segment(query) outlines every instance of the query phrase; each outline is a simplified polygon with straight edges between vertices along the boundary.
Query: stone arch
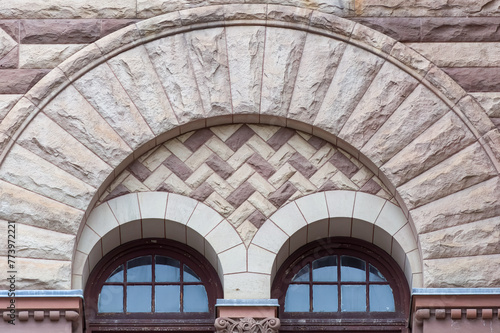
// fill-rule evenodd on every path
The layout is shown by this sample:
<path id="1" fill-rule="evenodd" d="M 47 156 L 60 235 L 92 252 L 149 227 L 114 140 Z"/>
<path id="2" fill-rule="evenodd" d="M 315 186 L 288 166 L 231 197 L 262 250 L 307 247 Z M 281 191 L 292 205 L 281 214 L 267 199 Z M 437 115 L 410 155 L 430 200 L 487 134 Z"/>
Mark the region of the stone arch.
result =
<path id="1" fill-rule="evenodd" d="M 228 262 L 229 257 L 219 254 L 229 249 L 244 246 L 240 237 L 225 219 L 211 208 L 193 199 L 172 193 L 156 192 L 142 192 L 122 196 L 110 200 L 94 209 L 86 220 L 76 246 L 76 251 L 72 273 L 72 288 L 83 289 L 92 270 L 102 257 L 118 246 L 137 239 L 154 238 L 164 238 L 174 240 L 192 247 L 207 258 L 219 275 L 222 282 L 224 281 L 224 272 L 230 272 L 232 263 Z M 246 266 L 246 257 L 240 258 L 242 264 Z M 224 238 L 224 242 L 219 241 Z"/>
<path id="2" fill-rule="evenodd" d="M 317 193 L 300 198 L 286 205 L 273 214 L 258 231 L 249 247 L 249 270 L 269 275 L 270 287 L 276 273 L 286 259 L 298 249 L 307 243 L 327 237 L 343 236 L 364 240 L 381 248 L 394 258 L 405 274 L 410 287 L 418 288 L 422 286 L 422 262 L 421 255 L 418 245 L 418 237 L 413 231 L 410 224 L 400 208 L 389 201 L 367 193 L 341 190 Z"/>
<path id="3" fill-rule="evenodd" d="M 27 93 L 6 116 L 0 125 L 0 177 L 3 195 L 2 219 L 15 219 L 24 224 L 76 236 L 86 211 L 90 212 L 101 191 L 133 160 L 152 147 L 170 138 L 194 129 L 220 124 L 250 122 L 286 126 L 317 135 L 343 148 L 358 158 L 383 180 L 394 194 L 418 234 L 429 242 L 423 245 L 423 257 L 430 273 L 440 267 L 441 254 L 433 252 L 430 233 L 498 216 L 500 209 L 497 195 L 500 184 L 498 180 L 500 134 L 476 101 L 433 64 L 402 44 L 357 23 L 314 10 L 265 4 L 209 6 L 169 13 L 129 26 L 90 45 L 54 69 Z M 458 260 L 468 254 L 481 255 L 483 250 L 464 244 L 460 251 L 446 254 Z M 437 286 L 429 272 L 423 285 Z M 206 43 L 206 37 L 219 42 Z M 480 195 L 485 200 L 470 200 Z"/>

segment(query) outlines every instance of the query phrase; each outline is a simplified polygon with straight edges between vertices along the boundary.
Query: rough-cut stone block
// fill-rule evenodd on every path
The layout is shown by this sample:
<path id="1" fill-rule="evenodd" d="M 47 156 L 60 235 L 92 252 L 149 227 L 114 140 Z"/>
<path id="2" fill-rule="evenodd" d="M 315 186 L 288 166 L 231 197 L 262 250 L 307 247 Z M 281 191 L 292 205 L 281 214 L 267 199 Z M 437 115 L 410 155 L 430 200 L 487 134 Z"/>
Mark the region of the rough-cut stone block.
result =
<path id="1" fill-rule="evenodd" d="M 67 290 L 71 288 L 71 269 L 72 261 L 51 260 L 37 259 L 17 258 L 16 263 L 16 267 L 19 272 L 22 272 L 16 280 L 16 289 L 21 290 Z M 9 290 L 9 287 L 4 279 L 0 285 L 1 289 Z M 6 258 L 0 258 L 6 261 Z"/>
<path id="2" fill-rule="evenodd" d="M 478 92 L 474 93 L 470 93 L 483 108 L 485 110 L 489 117 L 496 118 L 500 118 L 500 92 Z"/>
<path id="3" fill-rule="evenodd" d="M 230 114 L 232 113 L 229 72 L 226 45 L 225 32 L 223 28 L 211 29 L 194 31 L 186 34 L 186 40 L 189 50 L 189 54 L 198 86 L 201 98 L 205 112 L 208 117 L 212 117 Z"/>
<path id="4" fill-rule="evenodd" d="M 96 41 L 100 36 L 101 24 L 100 20 L 46 20 L 42 19 L 40 20 L 22 20 L 20 24 L 20 42 L 23 44 L 87 44 Z"/>
<path id="5" fill-rule="evenodd" d="M 63 91 L 44 108 L 44 112 L 60 126 L 68 132 L 112 167 L 116 167 L 122 161 L 131 153 L 131 149 L 102 117 L 82 96 L 74 87 L 70 86 Z"/>
<path id="6" fill-rule="evenodd" d="M 333 134 L 338 134 L 361 98 L 370 85 L 372 80 L 382 65 L 384 60 L 377 56 L 360 48 L 349 45 L 345 50 L 342 59 L 339 64 L 329 88 L 313 124 Z"/>
<path id="7" fill-rule="evenodd" d="M 120 54 L 108 61 L 111 68 L 139 111 L 155 134 L 158 135 L 171 129 L 178 124 L 177 120 L 166 95 L 146 51 L 143 47 L 138 47 Z"/>
<path id="8" fill-rule="evenodd" d="M 266 46 L 264 58 L 264 74 L 262 85 L 262 92 L 260 109 L 262 114 L 266 114 L 284 117 L 289 109 L 302 53 L 305 41 L 306 33 L 298 30 L 288 30 L 269 27 L 266 32 Z"/>
<path id="9" fill-rule="evenodd" d="M 77 178 L 97 189 L 112 171 L 112 168 L 72 136 L 43 114 L 39 114 L 30 124 L 19 138 L 17 143 L 48 161 Z"/>
<path id="10" fill-rule="evenodd" d="M 9 34 L 2 29 L 0 27 L 0 60 L 4 57 L 10 52 L 18 45 L 17 40 L 12 38 Z"/>
<path id="11" fill-rule="evenodd" d="M 475 139 L 471 132 L 466 128 L 461 120 L 453 113 L 449 113 L 436 122 L 390 160 L 381 167 L 382 171 L 396 187 L 436 165 L 450 156 L 459 151 L 474 141 Z"/>
<path id="12" fill-rule="evenodd" d="M 76 235 L 79 225 L 83 216 L 83 211 L 79 210 L 13 185 L 0 180 L 0 219 L 21 223 L 49 230 L 57 230 L 59 232 Z"/>
<path id="13" fill-rule="evenodd" d="M 284 22 L 307 25 L 310 21 L 312 10 L 298 7 L 284 6 L 269 4 L 267 10 L 267 19 L 271 21 L 275 21 Z"/>
<path id="14" fill-rule="evenodd" d="M 62 62 L 81 49 L 86 45 L 56 45 L 52 44 L 48 45 L 25 45 L 21 44 L 19 48 L 19 68 L 32 69 L 51 69 L 57 66 Z"/>
<path id="15" fill-rule="evenodd" d="M 464 224 L 497 216 L 500 214 L 500 199 L 498 195 L 500 188 L 500 183 L 497 176 L 494 178 L 473 186 L 412 210 L 410 212 L 419 233 L 424 233 Z"/>
<path id="16" fill-rule="evenodd" d="M 14 95 L 7 95 L 9 94 L 1 95 L 0 93 L 0 122 L 4 119 L 7 114 L 20 99 L 23 95 L 12 94 Z"/>
<path id="17" fill-rule="evenodd" d="M 180 124 L 201 118 L 204 113 L 199 91 L 197 85 L 187 47 L 185 37 L 178 35 L 147 43 L 146 47 L 156 70 L 165 90 L 175 113 Z"/>
<path id="18" fill-rule="evenodd" d="M 408 96 L 417 85 L 417 81 L 406 73 L 390 63 L 386 62 L 382 67 L 366 92 L 352 113 L 339 134 L 339 137 L 355 147 L 360 148 L 377 132 L 384 123 Z"/>
<path id="19" fill-rule="evenodd" d="M 309 25 L 313 28 L 317 28 L 323 30 L 325 30 L 338 35 L 341 39 L 350 37 L 355 24 L 353 21 L 340 18 L 338 16 L 326 14 L 325 12 L 319 11 L 314 11 L 310 19 Z"/>
<path id="20" fill-rule="evenodd" d="M 480 142 L 484 145 L 491 151 L 491 155 L 490 155 L 493 159 L 497 166 L 497 170 L 499 169 L 500 165 L 500 129 L 496 129 L 487 133 L 484 137 L 480 139 Z"/>
<path id="21" fill-rule="evenodd" d="M 13 49 L 2 57 L 0 57 L 0 70 L 5 69 L 17 69 L 19 66 L 19 46 L 15 46 Z"/>
<path id="22" fill-rule="evenodd" d="M 138 20 L 136 19 L 102 19 L 101 22 L 100 38 L 101 38 L 107 35 L 134 23 L 138 22 Z"/>
<path id="23" fill-rule="evenodd" d="M 397 42 L 394 46 L 391 51 L 390 58 L 393 62 L 395 60 L 397 65 L 400 66 L 398 62 L 409 69 L 404 69 L 409 73 L 407 74 L 413 75 L 419 80 L 426 75 L 429 70 L 432 66 L 432 63 L 427 59 L 417 52 L 401 43 Z"/>
<path id="24" fill-rule="evenodd" d="M 454 80 L 464 89 L 469 92 L 493 92 L 500 91 L 500 82 L 497 80 L 500 75 L 500 68 L 498 67 L 450 67 L 446 67 L 441 69 Z"/>
<path id="25" fill-rule="evenodd" d="M 352 32 L 351 37 L 351 42 L 358 43 L 364 47 L 368 47 L 371 51 L 376 53 L 383 57 L 390 53 L 391 49 L 397 41 L 384 34 L 380 33 L 375 30 L 366 27 L 360 24 L 356 24 Z"/>
<path id="26" fill-rule="evenodd" d="M 25 149 L 15 144 L 10 151 L 8 157 L 4 160 L 0 169 L 0 178 L 20 187 L 30 190 L 52 199 L 82 210 L 86 209 L 96 189 L 74 177 Z"/>
<path id="27" fill-rule="evenodd" d="M 72 253 L 76 236 L 60 233 L 55 231 L 37 228 L 18 223 L 16 226 L 16 256 L 18 257 L 36 259 L 45 259 L 71 261 L 72 257 Z M 7 238 L 7 221 L 0 221 L 0 230 Z M 7 247 L 6 247 L 0 251 L 0 256 L 7 256 Z"/>
<path id="28" fill-rule="evenodd" d="M 259 20 L 263 21 L 266 20 L 267 14 L 267 4 L 241 4 L 226 2 L 227 4 L 222 7 L 218 8 L 214 6 L 208 7 L 210 8 L 215 7 L 214 12 L 220 11 L 224 10 L 224 19 L 229 22 L 235 20 Z M 218 15 L 211 15 L 214 17 L 205 18 L 204 21 L 212 21 L 217 18 Z M 201 10 L 205 10 L 202 6 Z"/>
<path id="29" fill-rule="evenodd" d="M 480 144 L 476 143 L 468 147 L 454 155 L 427 171 L 411 180 L 397 189 L 399 193 L 409 209 L 420 206 L 484 181 L 495 176 L 497 172 Z"/>
<path id="30" fill-rule="evenodd" d="M 236 27 L 228 27 L 226 30 L 227 48 L 229 61 L 229 70 L 231 82 L 231 91 L 233 110 L 234 114 L 254 114 L 259 112 L 262 78 L 263 72 L 262 72 L 264 48 L 265 36 L 265 29 L 262 27 L 247 27 L 240 26 Z"/>
<path id="31" fill-rule="evenodd" d="M 13 40 L 18 41 L 19 39 L 19 28 L 20 20 L 7 19 L 5 20 L 0 20 L 0 29 L 4 29 L 2 30 L 7 33 Z"/>
<path id="32" fill-rule="evenodd" d="M 123 0 L 118 3 L 113 0 L 104 0 L 97 2 L 89 2 L 85 0 L 56 0 L 49 2 L 42 0 L 35 0 L 27 2 L 20 2 L 9 0 L 0 2 L 0 18 L 45 19 L 68 18 L 98 18 L 102 17 L 111 18 L 133 18 L 136 14 L 136 1 L 132 0 Z"/>
<path id="33" fill-rule="evenodd" d="M 455 106 L 454 110 L 459 114 L 463 114 L 467 119 L 474 127 L 474 130 L 477 131 L 477 136 L 482 136 L 491 130 L 496 128 L 480 104 L 476 102 L 474 98 L 469 95 L 467 95 Z"/>
<path id="34" fill-rule="evenodd" d="M 405 42 L 420 41 L 421 18 L 403 17 L 353 17 L 352 20 L 367 26 L 401 42 Z"/>
<path id="35" fill-rule="evenodd" d="M 116 77 L 107 64 L 103 64 L 92 70 L 75 82 L 74 85 L 89 102 L 131 147 L 135 149 L 153 138 L 154 136 L 150 128 L 146 123 L 134 104 Z M 120 113 L 120 117 L 115 116 Z"/>
<path id="36" fill-rule="evenodd" d="M 45 69 L 6 69 L 4 70 L 0 70 L 0 94 L 24 94 L 51 70 Z"/>
<path id="37" fill-rule="evenodd" d="M 288 113 L 288 117 L 297 120 L 309 123 L 315 119 L 331 83 L 346 46 L 345 43 L 314 34 L 308 34 L 306 40 L 303 53 L 300 61 L 300 65 L 293 92 Z"/>
<path id="38" fill-rule="evenodd" d="M 434 259 L 496 254 L 500 254 L 500 244 L 498 240 L 500 236 L 500 218 L 496 217 L 485 220 L 479 221 L 445 229 L 419 235 L 422 246 L 422 250 L 424 259 Z"/>
<path id="39" fill-rule="evenodd" d="M 425 42 L 496 42 L 500 41 L 500 32 L 498 29 L 500 22 L 500 17 L 496 16 L 486 17 L 474 17 L 463 15 L 456 17 L 421 17 L 421 37 L 420 41 Z"/>
<path id="40" fill-rule="evenodd" d="M 25 120 L 39 110 L 29 100 L 23 97 L 16 104 L 7 114 L 4 118 L 0 124 L 0 133 L 4 136 L 0 142 L 0 151 L 3 152 L 10 139 L 19 129 Z"/>
<path id="41" fill-rule="evenodd" d="M 498 266 L 497 264 L 500 259 L 500 255 L 479 255 L 476 256 L 456 258 L 434 259 L 424 260 L 424 287 L 429 288 L 463 288 L 496 287 L 500 282 L 500 277 L 498 273 Z"/>
<path id="42" fill-rule="evenodd" d="M 374 164 L 381 165 L 387 161 L 411 142 L 421 133 L 427 129 L 446 113 L 450 108 L 440 100 L 433 92 L 422 85 L 419 85 L 387 120 L 382 126 L 371 138 L 361 150 Z"/>

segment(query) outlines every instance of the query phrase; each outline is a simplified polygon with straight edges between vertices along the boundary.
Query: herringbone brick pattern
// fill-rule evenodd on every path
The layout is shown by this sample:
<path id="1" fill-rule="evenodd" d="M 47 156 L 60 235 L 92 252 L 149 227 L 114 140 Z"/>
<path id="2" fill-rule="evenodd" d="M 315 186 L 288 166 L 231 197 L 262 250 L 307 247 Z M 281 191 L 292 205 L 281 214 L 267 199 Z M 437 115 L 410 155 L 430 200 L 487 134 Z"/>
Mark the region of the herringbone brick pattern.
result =
<path id="1" fill-rule="evenodd" d="M 273 212 L 288 202 L 310 193 L 337 189 L 362 191 L 377 195 L 395 202 L 380 180 L 357 160 L 344 151 L 317 137 L 287 128 L 271 126 L 240 124 L 201 129 L 170 140 L 154 148 L 135 161 L 118 177 L 101 198 L 100 202 L 128 193 L 146 191 L 166 191 L 191 197 L 212 207 L 231 222 L 245 239 L 249 239 Z"/>

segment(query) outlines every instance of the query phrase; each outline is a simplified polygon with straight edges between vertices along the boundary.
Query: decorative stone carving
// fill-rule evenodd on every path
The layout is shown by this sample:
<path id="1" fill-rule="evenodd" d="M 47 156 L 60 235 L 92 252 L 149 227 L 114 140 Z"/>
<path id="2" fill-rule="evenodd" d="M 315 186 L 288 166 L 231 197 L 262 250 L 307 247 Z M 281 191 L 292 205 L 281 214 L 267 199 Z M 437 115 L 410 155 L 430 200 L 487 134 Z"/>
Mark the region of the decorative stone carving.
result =
<path id="1" fill-rule="evenodd" d="M 244 318 L 233 318 L 221 317 L 217 318 L 214 325 L 217 333 L 277 333 L 280 327 L 280 320 L 277 318 L 267 318 L 263 319 L 257 318 L 258 319 L 248 317 Z"/>

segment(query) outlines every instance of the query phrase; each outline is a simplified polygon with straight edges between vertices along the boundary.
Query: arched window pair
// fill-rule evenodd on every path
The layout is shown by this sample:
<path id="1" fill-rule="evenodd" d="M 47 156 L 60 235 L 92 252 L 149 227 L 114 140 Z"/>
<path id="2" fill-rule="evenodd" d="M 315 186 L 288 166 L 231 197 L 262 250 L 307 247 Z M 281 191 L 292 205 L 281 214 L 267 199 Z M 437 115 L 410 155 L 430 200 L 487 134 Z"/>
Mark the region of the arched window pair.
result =
<path id="1" fill-rule="evenodd" d="M 345 238 L 331 238 L 308 244 L 300 249 L 285 262 L 276 276 L 272 289 L 272 297 L 279 299 L 280 309 L 279 314 L 282 324 L 281 331 L 305 330 L 309 331 L 342 329 L 346 331 L 363 329 L 367 331 L 404 332 L 406 326 L 409 290 L 402 271 L 386 253 L 368 243 Z M 87 324 L 91 332 L 113 331 L 113 327 L 132 331 L 148 325 L 157 330 L 172 328 L 179 330 L 213 331 L 214 307 L 217 298 L 222 298 L 222 288 L 216 272 L 200 254 L 181 244 L 164 240 L 153 239 L 132 242 L 108 254 L 96 268 L 90 278 L 86 293 L 89 307 Z"/>

